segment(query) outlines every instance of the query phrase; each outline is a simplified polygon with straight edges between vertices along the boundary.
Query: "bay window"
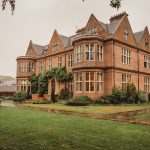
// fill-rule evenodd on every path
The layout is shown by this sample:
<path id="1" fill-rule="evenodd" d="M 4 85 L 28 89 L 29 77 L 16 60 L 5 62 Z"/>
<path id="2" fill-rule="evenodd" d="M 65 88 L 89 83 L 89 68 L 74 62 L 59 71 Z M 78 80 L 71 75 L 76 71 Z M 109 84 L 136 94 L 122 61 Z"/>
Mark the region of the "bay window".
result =
<path id="1" fill-rule="evenodd" d="M 86 44 L 85 55 L 85 60 L 88 60 L 93 61 L 94 59 L 94 45 L 92 44 L 88 44 L 87 46 Z"/>

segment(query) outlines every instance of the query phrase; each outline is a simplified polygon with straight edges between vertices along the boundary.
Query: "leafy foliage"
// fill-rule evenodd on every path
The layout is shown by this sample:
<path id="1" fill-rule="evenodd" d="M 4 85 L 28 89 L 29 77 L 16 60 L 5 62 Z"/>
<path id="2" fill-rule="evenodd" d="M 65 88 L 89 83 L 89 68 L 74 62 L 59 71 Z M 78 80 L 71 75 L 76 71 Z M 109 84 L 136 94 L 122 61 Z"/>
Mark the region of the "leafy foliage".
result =
<path id="1" fill-rule="evenodd" d="M 96 102 L 96 103 L 103 104 L 125 104 L 123 103 L 129 104 L 133 104 L 142 103 L 146 102 L 146 95 L 145 93 L 141 91 L 137 91 L 135 85 L 132 83 L 128 83 L 126 88 L 127 89 L 123 90 L 119 88 L 115 88 L 112 90 L 112 94 L 104 97 L 99 98 Z"/>
<path id="2" fill-rule="evenodd" d="M 93 102 L 91 98 L 87 96 L 78 96 L 74 98 L 75 99 L 69 100 L 66 104 L 66 105 L 75 106 L 85 106 L 91 104 Z"/>
<path id="3" fill-rule="evenodd" d="M 13 98 L 14 101 L 17 102 L 21 102 L 25 101 L 26 97 L 26 93 L 18 92 L 20 93 L 16 93 Z"/>
<path id="4" fill-rule="evenodd" d="M 38 81 L 39 75 L 37 76 L 34 74 L 32 74 L 32 77 L 31 75 L 29 80 L 31 83 L 31 92 L 32 94 L 36 94 L 38 91 Z"/>
<path id="5" fill-rule="evenodd" d="M 61 90 L 58 97 L 59 100 L 68 100 L 70 96 L 70 91 L 69 93 L 68 89 L 61 89 Z"/>
<path id="6" fill-rule="evenodd" d="M 6 7 L 6 3 L 8 2 L 10 4 L 12 13 L 12 15 L 15 9 L 15 0 L 2 0 L 2 9 L 3 11 Z"/>
<path id="7" fill-rule="evenodd" d="M 121 0 L 111 0 L 110 3 L 110 5 L 111 7 L 119 9 L 121 6 Z"/>

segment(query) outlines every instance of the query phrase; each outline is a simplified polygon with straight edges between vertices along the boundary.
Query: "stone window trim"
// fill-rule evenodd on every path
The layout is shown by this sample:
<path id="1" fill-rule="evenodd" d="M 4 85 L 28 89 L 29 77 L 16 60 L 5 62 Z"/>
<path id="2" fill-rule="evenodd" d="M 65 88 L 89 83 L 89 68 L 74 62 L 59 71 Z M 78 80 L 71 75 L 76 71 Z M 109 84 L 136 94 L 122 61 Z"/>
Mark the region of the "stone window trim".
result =
<path id="1" fill-rule="evenodd" d="M 122 64 L 126 64 L 130 65 L 131 63 L 131 51 L 129 50 L 130 49 L 122 48 L 121 59 Z"/>
<path id="2" fill-rule="evenodd" d="M 62 57 L 58 57 L 58 66 L 59 68 L 62 67 Z"/>
<path id="3" fill-rule="evenodd" d="M 127 86 L 127 83 L 131 82 L 131 74 L 122 74 L 122 90 L 125 90 Z"/>
<path id="4" fill-rule="evenodd" d="M 46 61 L 42 60 L 40 61 L 39 62 L 39 73 L 43 73 L 45 70 L 45 62 Z"/>
<path id="5" fill-rule="evenodd" d="M 85 61 L 94 61 L 95 59 L 94 45 L 95 44 L 88 43 L 90 44 L 86 44 L 85 47 Z"/>
<path id="6" fill-rule="evenodd" d="M 58 51 L 58 47 L 59 43 L 55 41 L 53 41 L 52 48 L 54 53 L 56 53 Z"/>
<path id="7" fill-rule="evenodd" d="M 126 42 L 128 39 L 129 32 L 128 34 L 128 28 L 126 27 L 124 27 L 124 35 Z"/>
<path id="8" fill-rule="evenodd" d="M 88 93 L 94 93 L 95 91 L 95 72 L 85 72 L 85 92 Z"/>
<path id="9" fill-rule="evenodd" d="M 148 56 L 144 55 L 144 68 L 149 69 L 150 69 L 150 56 Z"/>
<path id="10" fill-rule="evenodd" d="M 82 46 L 80 45 L 78 47 L 77 45 L 75 49 L 76 57 L 76 62 L 82 62 Z"/>
<path id="11" fill-rule="evenodd" d="M 88 35 L 93 35 L 97 34 L 97 28 L 95 27 L 91 27 L 93 28 L 88 29 Z"/>
<path id="12" fill-rule="evenodd" d="M 27 64 L 29 65 L 28 68 L 28 72 L 34 73 L 34 62 L 31 62 L 31 61 Z"/>
<path id="13" fill-rule="evenodd" d="M 97 90 L 96 88 L 97 92 L 104 93 L 104 73 L 98 72 L 96 73 L 97 77 L 97 88 L 96 86 Z"/>
<path id="14" fill-rule="evenodd" d="M 76 72 L 75 74 L 75 78 L 76 90 L 75 88 L 76 93 L 82 93 L 83 92 L 82 81 L 83 83 L 82 72 Z"/>
<path id="15" fill-rule="evenodd" d="M 104 49 L 102 45 L 97 44 L 96 46 L 97 50 L 97 60 L 101 62 L 104 62 Z"/>
<path id="16" fill-rule="evenodd" d="M 49 59 L 48 62 L 48 69 L 51 70 L 52 68 L 52 59 Z"/>
<path id="17" fill-rule="evenodd" d="M 145 76 L 144 79 L 144 91 L 149 93 L 150 91 L 150 76 Z"/>
<path id="18" fill-rule="evenodd" d="M 73 54 L 68 54 L 68 67 L 71 68 L 73 67 Z"/>

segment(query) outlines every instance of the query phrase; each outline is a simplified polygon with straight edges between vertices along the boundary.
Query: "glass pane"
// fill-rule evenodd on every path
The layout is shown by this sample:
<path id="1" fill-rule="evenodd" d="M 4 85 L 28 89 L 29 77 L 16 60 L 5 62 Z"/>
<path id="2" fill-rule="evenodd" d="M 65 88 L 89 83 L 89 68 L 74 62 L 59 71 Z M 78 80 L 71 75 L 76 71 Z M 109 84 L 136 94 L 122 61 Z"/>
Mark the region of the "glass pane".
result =
<path id="1" fill-rule="evenodd" d="M 86 81 L 89 81 L 89 73 L 86 73 Z"/>
<path id="2" fill-rule="evenodd" d="M 94 73 L 90 73 L 90 80 L 93 81 L 94 81 Z"/>
<path id="3" fill-rule="evenodd" d="M 94 82 L 91 82 L 90 85 L 90 91 L 94 91 Z"/>
<path id="4" fill-rule="evenodd" d="M 89 91 L 89 82 L 86 82 L 86 91 Z"/>

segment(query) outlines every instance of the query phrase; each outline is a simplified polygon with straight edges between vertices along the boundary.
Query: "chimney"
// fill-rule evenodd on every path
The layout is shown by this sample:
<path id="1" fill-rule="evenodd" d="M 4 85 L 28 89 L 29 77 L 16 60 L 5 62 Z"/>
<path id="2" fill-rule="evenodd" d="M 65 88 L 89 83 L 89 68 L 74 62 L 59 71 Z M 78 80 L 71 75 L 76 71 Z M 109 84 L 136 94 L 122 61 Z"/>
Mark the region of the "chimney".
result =
<path id="1" fill-rule="evenodd" d="M 109 20 L 110 20 L 110 24 L 111 23 L 113 22 L 121 19 L 126 15 L 128 16 L 129 15 L 125 12 L 121 12 L 123 13 L 120 13 L 111 17 Z"/>

